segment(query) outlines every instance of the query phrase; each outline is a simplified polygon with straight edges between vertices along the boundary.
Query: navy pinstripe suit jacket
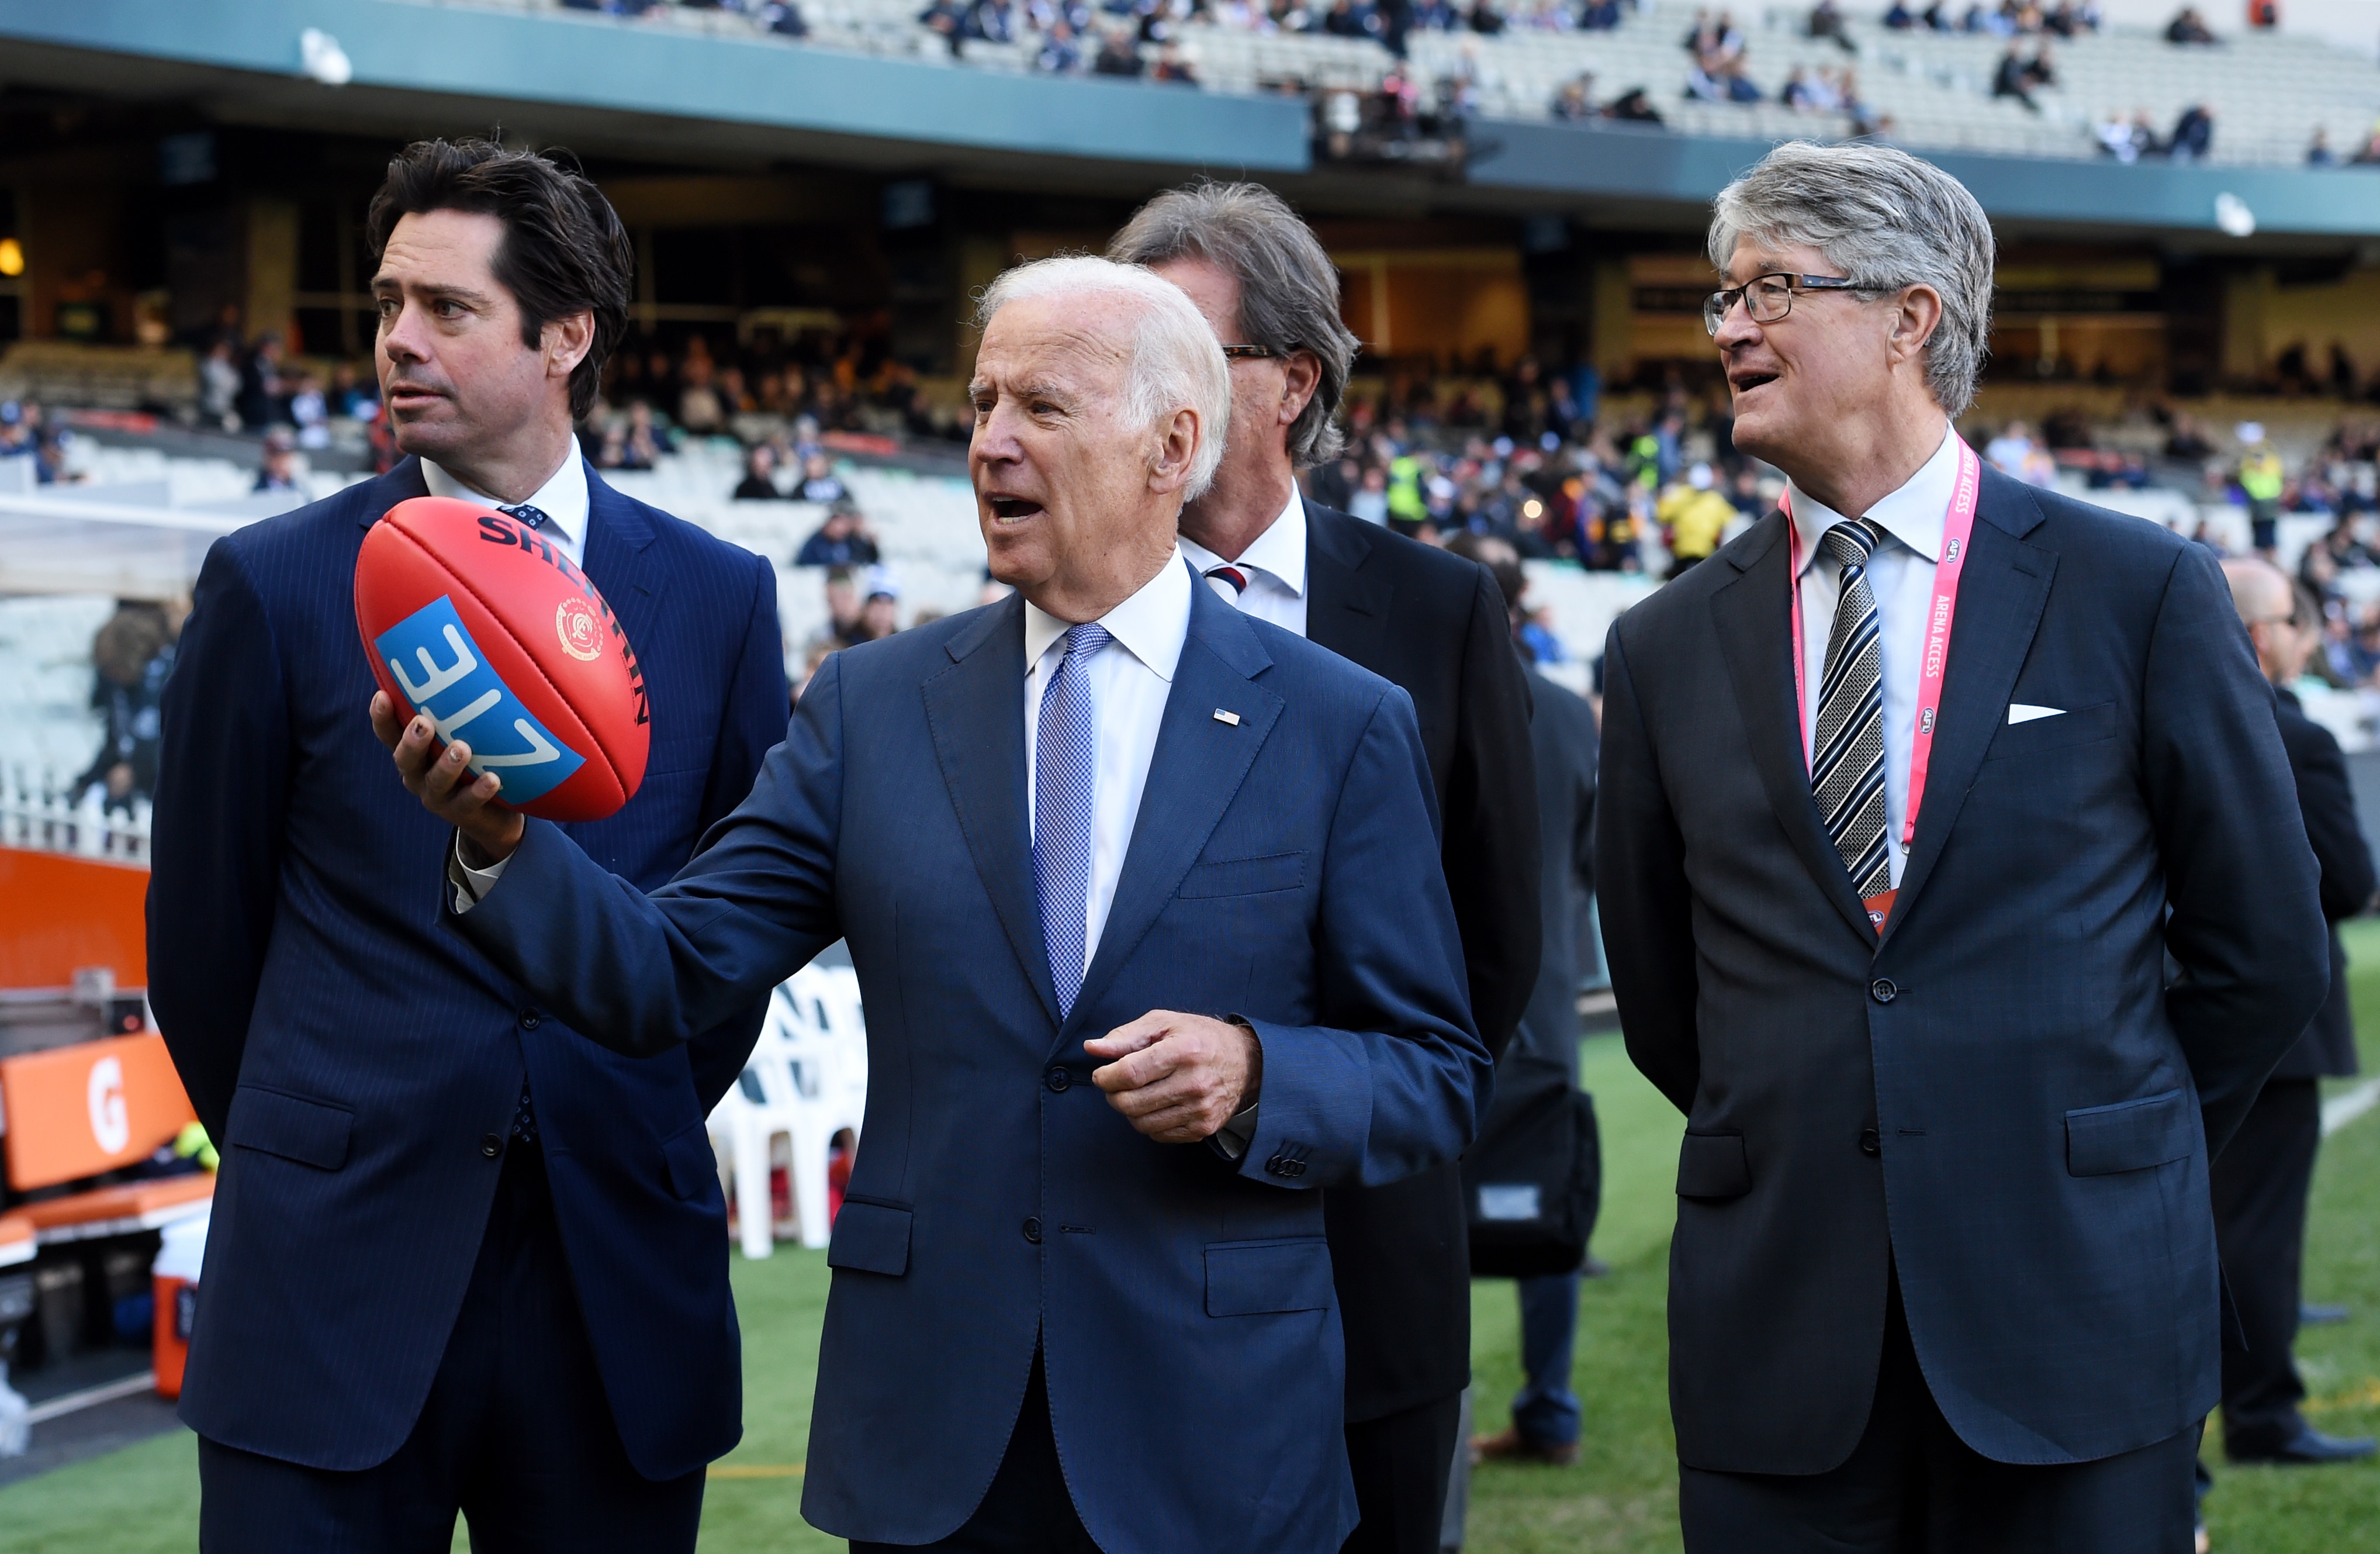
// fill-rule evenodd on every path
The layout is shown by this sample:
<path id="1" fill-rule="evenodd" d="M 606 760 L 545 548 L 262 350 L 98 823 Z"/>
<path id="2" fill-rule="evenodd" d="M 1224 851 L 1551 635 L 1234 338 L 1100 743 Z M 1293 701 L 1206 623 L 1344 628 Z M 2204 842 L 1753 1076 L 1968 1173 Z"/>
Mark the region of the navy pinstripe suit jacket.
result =
<path id="1" fill-rule="evenodd" d="M 525 1075 L 532 1089 L 557 1218 L 609 1399 L 630 1460 L 649 1477 L 677 1476 L 726 1451 L 740 1436 L 740 1347 L 727 1280 L 724 1209 L 703 1120 L 747 1056 L 765 1006 L 742 1001 L 678 1052 L 629 1061 L 576 1035 L 441 923 L 440 865 L 450 837 L 395 781 L 365 713 L 375 686 L 352 618 L 353 569 L 363 533 L 395 502 L 426 493 L 418 461 L 227 537 L 211 548 L 167 691 L 149 908 L 152 1000 L 187 1088 L 224 1156 L 181 1417 L 211 1440 L 310 1466 L 351 1471 L 382 1462 L 405 1441 L 423 1403 L 470 1276 L 501 1167 L 480 1141 L 507 1133 Z M 625 877 L 657 887 L 686 861 L 706 826 L 739 803 L 787 717 L 773 572 L 767 563 L 606 486 L 592 471 L 585 568 L 625 624 L 650 687 L 652 752 L 640 792 L 613 818 L 569 827 L 579 845 Z"/>

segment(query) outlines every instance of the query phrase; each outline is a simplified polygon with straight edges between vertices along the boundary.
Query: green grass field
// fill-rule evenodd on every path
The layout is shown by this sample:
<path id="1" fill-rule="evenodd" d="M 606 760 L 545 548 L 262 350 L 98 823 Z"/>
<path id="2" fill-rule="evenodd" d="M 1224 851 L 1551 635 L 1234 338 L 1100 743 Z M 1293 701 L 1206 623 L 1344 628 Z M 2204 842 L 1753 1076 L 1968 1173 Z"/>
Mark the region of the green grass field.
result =
<path id="1" fill-rule="evenodd" d="M 1581 1460 L 1572 1468 L 1489 1466 L 1474 1478 L 1469 1548 L 1482 1554 L 1651 1554 L 1677 1548 L 1672 1446 L 1666 1409 L 1663 1302 L 1679 1117 L 1633 1072 L 1615 1037 L 1586 1042 L 1583 1078 L 1597 1097 L 1606 1152 L 1606 1202 L 1595 1250 L 1613 1271 L 1584 1287 L 1575 1380 L 1587 1412 Z M 822 1255 L 788 1247 L 765 1263 L 734 1262 L 747 1353 L 746 1437 L 738 1450 L 712 1470 L 700 1543 L 705 1554 L 808 1554 L 843 1547 L 805 1525 L 798 1512 L 817 1340 L 827 1284 Z M 2380 1112 L 2326 1141 L 2317 1181 L 2306 1280 L 2307 1299 L 2352 1304 L 2355 1321 L 2308 1331 L 2299 1346 L 2315 1423 L 2337 1433 L 2380 1434 Z M 0 1491 L 0 1554 L 181 1554 L 194 1548 L 198 1495 L 192 1438 L 176 1434 Z M 2218 1484 L 2208 1509 L 2216 1548 L 2224 1554 L 2355 1554 L 2380 1550 L 2380 1465 L 2304 1469 L 2231 1468 L 2209 1453 Z M 1500 1428 L 1518 1378 L 1516 1307 L 1510 1284 L 1481 1280 L 1473 1296 L 1479 1430 Z M 2380 1071 L 2380 923 L 2357 924 L 2350 936 L 2367 1071 Z"/>

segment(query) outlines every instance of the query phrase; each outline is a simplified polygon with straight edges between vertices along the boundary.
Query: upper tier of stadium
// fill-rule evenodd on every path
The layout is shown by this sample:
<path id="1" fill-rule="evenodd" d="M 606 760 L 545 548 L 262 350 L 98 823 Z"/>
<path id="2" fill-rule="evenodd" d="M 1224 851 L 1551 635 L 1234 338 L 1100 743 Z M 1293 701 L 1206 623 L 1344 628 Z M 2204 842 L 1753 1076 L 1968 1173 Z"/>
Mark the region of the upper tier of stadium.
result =
<path id="1" fill-rule="evenodd" d="M 1564 84 L 1590 73 L 1605 100 L 1641 87 L 1672 131 L 1753 139 L 1840 138 L 1854 131 L 1849 115 L 1790 109 L 1779 99 L 1791 71 L 1854 67 L 1869 114 L 1890 119 L 1889 139 L 1911 148 L 2057 158 L 2098 157 L 2097 125 L 2143 112 L 2162 129 L 2194 104 L 2213 111 L 2219 128 L 2207 160 L 2217 165 L 2299 165 L 2317 128 L 2346 152 L 2362 143 L 2380 114 L 2380 74 L 2371 60 L 2313 37 L 2243 31 L 2211 46 L 2177 46 L 2154 29 L 2119 25 L 2052 43 L 2058 81 L 2034 93 L 2039 112 L 1991 92 L 1996 67 L 2010 41 L 1994 33 L 1888 30 L 1875 13 L 1848 18 L 1849 51 L 1832 38 L 1808 36 L 1803 6 L 1769 6 L 1747 31 L 1747 74 L 1766 100 L 1757 104 L 1697 102 L 1683 91 L 1692 60 L 1680 43 L 1694 29 L 1697 6 L 1661 0 L 1601 31 L 1555 30 L 1517 19 L 1500 34 L 1417 30 L 1407 42 L 1411 67 L 1423 81 L 1468 80 L 1480 116 L 1494 120 L 1547 120 Z M 771 32 L 759 13 L 661 3 L 635 17 L 595 17 L 554 0 L 468 0 L 589 25 L 685 31 L 1015 73 L 1033 70 L 1043 43 L 1023 7 L 1013 41 L 964 40 L 955 55 L 922 19 L 922 0 L 798 0 L 808 35 L 799 43 Z M 1179 50 L 1207 91 L 1273 96 L 1286 89 L 1376 91 L 1394 61 L 1373 39 L 1234 28 L 1195 18 L 1178 28 Z"/>

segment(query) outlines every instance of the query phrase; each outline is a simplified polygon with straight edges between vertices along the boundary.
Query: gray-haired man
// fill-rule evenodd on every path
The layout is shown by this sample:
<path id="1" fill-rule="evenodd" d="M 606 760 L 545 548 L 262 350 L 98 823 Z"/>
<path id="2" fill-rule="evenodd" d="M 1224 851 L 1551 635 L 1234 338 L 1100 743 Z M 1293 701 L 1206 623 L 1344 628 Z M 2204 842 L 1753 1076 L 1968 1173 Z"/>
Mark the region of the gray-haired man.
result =
<path id="1" fill-rule="evenodd" d="M 1461 932 L 1474 1015 L 1481 1035 L 1500 1053 L 1518 1023 L 1534 986 L 1539 955 L 1538 830 L 1526 680 L 1512 646 L 1501 593 L 1487 569 L 1303 499 L 1294 472 L 1339 451 L 1335 416 L 1358 343 L 1339 318 L 1337 273 L 1313 233 L 1278 196 L 1255 184 L 1202 184 L 1158 196 L 1111 243 L 1110 257 L 1149 265 L 1186 292 L 1220 335 L 1232 365 L 1233 398 L 1226 453 L 1210 488 L 1181 512 L 1181 547 L 1226 601 L 1331 650 L 1407 690 L 1415 704 L 1442 821 L 1442 862 Z M 1347 1441 L 1362 1517 L 1349 1550 L 1434 1554 L 1469 1360 L 1467 1231 L 1458 1169 L 1451 1163 L 1387 1187 L 1330 1189 L 1325 1216 L 1347 1344 Z"/>
<path id="2" fill-rule="evenodd" d="M 1618 621 L 1609 638 L 1597 855 L 1604 935 L 1631 1057 L 1686 1115 L 1670 1267 L 1671 1393 L 1689 1550 L 2183 1552 L 2192 1547 L 2192 1479 L 2201 1422 L 2217 1398 L 2219 1284 L 2207 1168 L 2328 985 L 2315 873 L 2265 689 L 2207 553 L 2160 529 L 2023 485 L 1979 464 L 1949 424 L 1969 403 L 1987 333 L 1994 241 L 1980 207 L 1949 175 L 1888 148 L 1786 145 L 1718 196 L 1709 250 L 1725 278 L 1706 311 L 1733 391 L 1736 444 L 1790 476 L 1789 505 Z"/>

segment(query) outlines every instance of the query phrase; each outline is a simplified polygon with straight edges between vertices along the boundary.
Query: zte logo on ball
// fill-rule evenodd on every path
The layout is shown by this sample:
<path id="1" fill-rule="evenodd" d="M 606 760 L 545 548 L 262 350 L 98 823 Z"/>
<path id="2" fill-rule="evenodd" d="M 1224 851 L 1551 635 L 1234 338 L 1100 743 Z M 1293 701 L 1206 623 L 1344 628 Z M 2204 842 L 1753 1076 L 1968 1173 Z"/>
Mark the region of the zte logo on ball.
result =
<path id="1" fill-rule="evenodd" d="M 461 621 L 448 596 L 442 596 L 375 638 L 375 646 L 414 709 L 431 717 L 441 740 L 463 740 L 472 748 L 471 771 L 497 773 L 504 801 L 515 805 L 531 802 L 566 781 L 583 765 L 583 758 L 556 740 L 497 676 Z"/>

